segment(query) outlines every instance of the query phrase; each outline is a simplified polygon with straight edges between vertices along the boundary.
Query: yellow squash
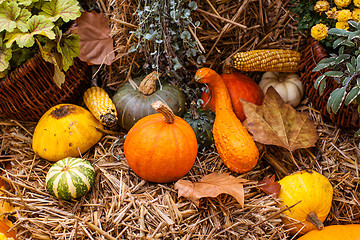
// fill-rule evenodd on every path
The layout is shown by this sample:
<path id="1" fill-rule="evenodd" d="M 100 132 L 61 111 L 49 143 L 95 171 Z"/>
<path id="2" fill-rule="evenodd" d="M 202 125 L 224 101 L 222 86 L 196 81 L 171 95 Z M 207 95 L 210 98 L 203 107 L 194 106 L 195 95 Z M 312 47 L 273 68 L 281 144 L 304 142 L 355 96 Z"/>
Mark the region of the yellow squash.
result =
<path id="1" fill-rule="evenodd" d="M 68 157 L 76 157 L 88 150 L 100 140 L 102 136 L 103 125 L 87 110 L 79 106 L 71 104 L 59 104 L 49 109 L 41 118 L 38 122 L 33 135 L 33 141 L 32 146 L 35 153 L 39 156 L 50 161 L 56 161 Z"/>
<path id="2" fill-rule="evenodd" d="M 282 219 L 286 223 L 287 228 L 292 229 L 290 232 L 294 234 L 300 231 L 303 234 L 315 229 L 321 229 L 325 226 L 322 224 L 326 218 L 331 208 L 333 192 L 333 187 L 326 177 L 312 170 L 305 170 L 291 174 L 285 177 L 279 181 L 281 188 L 278 196 L 280 200 L 278 207 L 282 208 L 289 207 L 295 204 L 295 206 L 284 212 L 289 218 L 285 217 Z"/>

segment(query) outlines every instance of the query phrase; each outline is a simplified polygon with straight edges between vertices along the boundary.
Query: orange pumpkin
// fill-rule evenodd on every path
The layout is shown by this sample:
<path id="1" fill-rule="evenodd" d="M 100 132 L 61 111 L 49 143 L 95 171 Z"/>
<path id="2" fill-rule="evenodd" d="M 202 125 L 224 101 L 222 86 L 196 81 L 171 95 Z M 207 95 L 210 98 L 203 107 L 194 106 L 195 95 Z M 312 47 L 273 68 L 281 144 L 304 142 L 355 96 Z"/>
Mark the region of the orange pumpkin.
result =
<path id="1" fill-rule="evenodd" d="M 225 165 L 232 171 L 239 173 L 250 171 L 256 164 L 259 158 L 259 152 L 254 141 L 246 129 L 242 124 L 235 114 L 233 110 L 229 93 L 227 88 L 221 76 L 211 69 L 207 68 L 200 68 L 195 75 L 195 81 L 202 83 L 207 83 L 213 91 L 213 95 L 215 102 L 215 121 L 213 127 L 213 134 L 216 148 Z"/>
<path id="2" fill-rule="evenodd" d="M 10 227 L 2 221 L 0 221 L 0 239 L 4 239 L 5 240 L 13 238 L 15 240 L 16 240 L 16 234 L 14 230 L 9 231 Z"/>
<path id="3" fill-rule="evenodd" d="M 335 225 L 327 226 L 322 230 L 315 230 L 311 231 L 299 238 L 297 239 L 300 240 L 360 240 L 360 224 L 350 224 L 348 225 Z"/>
<path id="4" fill-rule="evenodd" d="M 264 96 L 263 92 L 255 81 L 251 78 L 238 72 L 226 68 L 221 77 L 225 83 L 230 95 L 231 100 L 233 109 L 236 115 L 241 121 L 245 121 L 246 117 L 243 111 L 242 105 L 240 101 L 240 98 L 258 105 L 261 105 Z M 211 86 L 207 90 L 202 92 L 201 98 L 203 101 L 202 108 L 206 109 L 215 110 L 215 102 L 213 97 L 211 97 Z"/>
<path id="5" fill-rule="evenodd" d="M 179 117 L 174 115 L 172 111 L 167 105 L 160 101 L 156 101 L 152 105 L 155 110 L 159 113 L 146 116 L 138 121 L 129 131 L 125 139 L 124 146 L 124 153 L 128 163 L 131 168 L 137 175 L 146 180 L 159 183 L 173 182 L 184 176 L 190 170 L 194 163 L 197 155 L 198 147 L 195 133 L 191 127 L 186 121 Z"/>

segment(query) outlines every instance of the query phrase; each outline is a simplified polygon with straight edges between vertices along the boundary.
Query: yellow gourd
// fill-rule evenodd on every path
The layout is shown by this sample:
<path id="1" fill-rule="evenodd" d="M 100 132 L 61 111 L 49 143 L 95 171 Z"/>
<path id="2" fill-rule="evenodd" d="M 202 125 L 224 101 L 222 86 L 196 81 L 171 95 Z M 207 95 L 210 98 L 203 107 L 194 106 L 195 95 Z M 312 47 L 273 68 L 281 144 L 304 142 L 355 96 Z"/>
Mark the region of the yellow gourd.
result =
<path id="1" fill-rule="evenodd" d="M 252 169 L 257 163 L 259 156 L 259 152 L 252 138 L 245 127 L 242 124 L 233 111 L 231 100 L 228 90 L 221 76 L 211 69 L 207 68 L 200 68 L 195 75 L 195 81 L 208 84 L 212 90 L 212 95 L 215 101 L 215 121 L 213 127 L 213 134 L 216 148 L 225 165 L 232 171 L 239 173 L 246 172 Z"/>
<path id="2" fill-rule="evenodd" d="M 287 73 L 269 72 L 264 73 L 260 82 L 259 81 L 259 86 L 262 90 L 264 95 L 269 87 L 273 87 L 277 91 L 284 101 L 286 103 L 294 107 L 298 106 L 304 94 L 304 88 L 302 83 L 299 77 L 296 73 Z"/>
<path id="3" fill-rule="evenodd" d="M 32 146 L 35 153 L 39 156 L 50 161 L 56 161 L 68 157 L 76 157 L 88 150 L 100 140 L 102 136 L 103 125 L 87 110 L 79 106 L 72 104 L 60 104 L 51 108 L 41 117 L 36 126 L 33 136 L 33 141 Z"/>
<path id="4" fill-rule="evenodd" d="M 315 229 L 321 229 L 324 227 L 322 223 L 326 218 L 331 208 L 332 202 L 333 190 L 332 186 L 326 177 L 312 170 L 305 170 L 291 174 L 278 181 L 281 187 L 278 197 L 280 200 L 278 207 L 282 208 L 289 207 L 295 204 L 295 206 L 284 212 L 289 218 L 285 217 L 283 219 L 287 228 L 293 228 L 290 232 L 294 234 L 299 231 L 303 234 Z"/>

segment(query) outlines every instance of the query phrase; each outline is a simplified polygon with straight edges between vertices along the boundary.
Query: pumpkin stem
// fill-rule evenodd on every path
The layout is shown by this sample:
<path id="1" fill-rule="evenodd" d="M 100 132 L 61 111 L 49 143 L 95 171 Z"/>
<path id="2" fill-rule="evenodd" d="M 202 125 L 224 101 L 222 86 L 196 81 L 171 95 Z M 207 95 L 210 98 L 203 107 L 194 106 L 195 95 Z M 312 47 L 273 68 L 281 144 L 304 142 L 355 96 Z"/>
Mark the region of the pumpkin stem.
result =
<path id="1" fill-rule="evenodd" d="M 154 109 L 158 112 L 162 114 L 163 114 L 165 122 L 171 124 L 175 121 L 175 116 L 173 112 L 169 106 L 164 103 L 160 101 L 156 101 L 151 104 Z"/>
<path id="2" fill-rule="evenodd" d="M 190 109 L 192 118 L 193 119 L 195 120 L 199 118 L 199 115 L 196 110 L 196 103 L 197 102 L 193 101 L 192 100 Z"/>
<path id="3" fill-rule="evenodd" d="M 161 74 L 156 71 L 153 71 L 144 78 L 141 82 L 138 88 L 138 89 L 142 94 L 146 95 L 150 95 L 156 91 L 156 81 L 157 81 Z"/>
<path id="4" fill-rule="evenodd" d="M 307 221 L 308 221 L 314 225 L 318 230 L 323 230 L 324 228 L 324 226 L 322 222 L 320 221 L 315 212 L 310 212 L 307 217 Z"/>

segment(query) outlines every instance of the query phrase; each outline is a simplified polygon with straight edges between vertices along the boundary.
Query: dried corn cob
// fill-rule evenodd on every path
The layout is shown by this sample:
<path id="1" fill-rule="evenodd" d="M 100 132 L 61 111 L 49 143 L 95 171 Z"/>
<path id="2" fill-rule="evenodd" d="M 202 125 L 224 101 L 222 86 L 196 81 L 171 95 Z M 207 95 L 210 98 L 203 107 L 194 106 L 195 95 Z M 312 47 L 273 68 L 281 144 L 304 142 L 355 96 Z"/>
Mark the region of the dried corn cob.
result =
<path id="1" fill-rule="evenodd" d="M 230 63 L 235 69 L 245 71 L 260 71 L 283 72 L 296 72 L 300 59 L 301 54 L 297 51 L 280 49 L 264 49 L 260 50 L 254 50 L 243 52 L 239 52 L 234 55 L 231 60 Z"/>
<path id="2" fill-rule="evenodd" d="M 109 96 L 104 89 L 103 89 L 99 87 L 92 87 L 88 89 L 87 89 L 83 97 L 85 104 L 91 113 L 104 125 L 109 127 L 114 126 L 117 122 L 117 112 L 115 106 Z"/>

